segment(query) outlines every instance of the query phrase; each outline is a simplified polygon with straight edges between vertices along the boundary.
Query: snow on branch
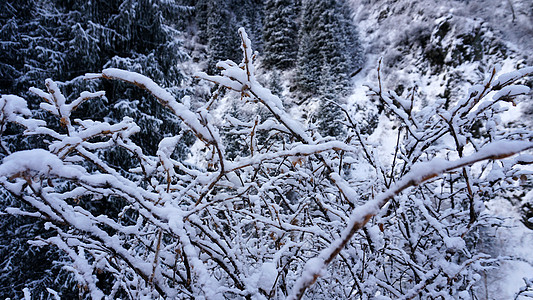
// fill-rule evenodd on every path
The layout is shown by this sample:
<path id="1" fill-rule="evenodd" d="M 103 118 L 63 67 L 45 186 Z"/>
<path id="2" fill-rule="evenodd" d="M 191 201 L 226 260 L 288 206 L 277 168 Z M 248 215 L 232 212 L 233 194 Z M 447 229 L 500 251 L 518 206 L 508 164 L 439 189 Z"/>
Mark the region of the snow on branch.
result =
<path id="1" fill-rule="evenodd" d="M 99 73 L 85 75 L 86 79 L 120 80 L 145 90 L 187 126 L 178 133 L 162 133 L 150 153 L 141 147 L 137 135 L 152 130 L 128 115 L 120 120 L 95 121 L 89 116 L 74 118 L 72 113 L 85 101 L 104 96 L 104 92 L 87 92 L 67 97 L 53 80 L 46 80 L 44 89 L 30 89 L 43 100 L 39 108 L 55 120 L 50 125 L 29 110 L 25 99 L 7 94 L 0 97 L 0 123 L 3 135 L 11 122 L 22 126 L 25 134 L 39 137 L 46 141 L 41 147 L 12 153 L 6 150 L 0 168 L 0 185 L 23 205 L 6 209 L 7 213 L 45 220 L 47 237 L 31 242 L 35 245 L 53 244 L 70 257 L 66 267 L 79 283 L 81 293 L 94 298 L 247 299 L 331 299 L 384 297 L 409 299 L 421 295 L 449 295 L 473 287 L 485 271 L 497 264 L 499 258 L 481 253 L 473 241 L 499 224 L 499 219 L 484 211 L 484 201 L 524 189 L 519 183 L 533 174 L 524 165 L 532 164 L 533 132 L 523 128 L 506 128 L 498 123 L 499 101 L 519 101 L 529 89 L 514 83 L 531 73 L 531 68 L 500 76 L 494 68 L 484 83 L 473 87 L 466 97 L 443 107 L 436 100 L 421 107 L 413 93 L 408 97 L 385 91 L 379 74 L 377 87 L 370 87 L 369 97 L 377 97 L 396 126 L 394 152 L 388 155 L 374 138 L 362 133 L 349 108 L 341 107 L 348 118 L 346 136 L 322 137 L 314 126 L 294 119 L 277 96 L 257 81 L 251 42 L 243 28 L 239 30 L 243 54 L 242 62 L 219 61 L 220 75 L 196 74 L 200 78 L 230 90 L 227 94 L 217 95 L 194 111 L 184 98 L 181 104 L 173 95 L 145 75 L 118 69 L 106 69 Z M 185 156 L 175 155 L 189 134 L 188 127 L 199 140 Z M 235 113 L 217 109 L 219 98 L 235 104 Z M 478 127 L 482 134 L 472 133 Z"/>
<path id="2" fill-rule="evenodd" d="M 168 108 L 186 124 L 201 139 L 209 143 L 216 143 L 216 141 L 206 127 L 199 118 L 184 105 L 176 101 L 176 100 L 172 95 L 149 78 L 138 73 L 114 68 L 110 68 L 102 71 L 102 74 L 87 74 L 84 78 L 89 79 L 104 78 L 113 80 L 120 80 L 131 83 L 149 92 L 164 106 Z"/>
<path id="3" fill-rule="evenodd" d="M 306 289 L 314 283 L 323 273 L 327 267 L 343 249 L 356 232 L 364 227 L 369 221 L 373 217 L 393 198 L 408 188 L 415 186 L 444 173 L 482 161 L 487 160 L 503 159 L 529 149 L 533 148 L 533 142 L 509 141 L 499 141 L 487 145 L 471 156 L 464 157 L 456 161 L 448 161 L 437 158 L 429 162 L 419 163 L 413 166 L 410 172 L 405 175 L 389 189 L 379 195 L 374 199 L 355 209 L 352 213 L 346 228 L 342 232 L 339 238 L 332 242 L 329 247 L 321 251 L 317 258 L 308 261 L 300 278 L 295 284 L 291 295 L 286 299 L 301 299 Z"/>

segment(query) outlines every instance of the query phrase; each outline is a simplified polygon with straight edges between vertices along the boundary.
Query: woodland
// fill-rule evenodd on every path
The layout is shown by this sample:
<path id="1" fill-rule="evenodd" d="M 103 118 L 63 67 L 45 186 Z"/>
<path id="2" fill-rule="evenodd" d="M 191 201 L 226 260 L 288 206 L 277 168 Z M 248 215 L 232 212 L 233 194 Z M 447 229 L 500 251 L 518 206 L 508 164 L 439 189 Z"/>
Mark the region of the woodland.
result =
<path id="1" fill-rule="evenodd" d="M 444 0 L 441 6 L 428 7 L 428 1 L 300 0 L 37 0 L 2 0 L 0 8 L 0 299 L 524 299 L 533 298 L 533 254 L 519 250 L 533 248 L 533 118 L 533 29 L 533 1 L 481 1 L 494 7 L 485 11 L 473 1 Z"/>

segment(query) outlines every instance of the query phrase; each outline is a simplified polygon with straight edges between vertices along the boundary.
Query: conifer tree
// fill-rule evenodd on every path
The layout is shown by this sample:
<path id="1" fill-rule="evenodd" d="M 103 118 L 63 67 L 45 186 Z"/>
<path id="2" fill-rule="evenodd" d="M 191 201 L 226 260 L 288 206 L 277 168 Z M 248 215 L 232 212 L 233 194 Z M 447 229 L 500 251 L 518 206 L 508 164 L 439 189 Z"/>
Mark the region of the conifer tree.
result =
<path id="1" fill-rule="evenodd" d="M 256 49 L 261 50 L 262 41 L 261 36 L 263 11 L 263 0 L 232 0 L 228 1 L 212 0 L 196 0 L 194 4 L 194 21 L 197 31 L 196 36 L 199 43 L 207 46 L 206 56 L 207 64 L 206 69 L 210 72 L 216 72 L 216 63 L 227 59 L 238 60 L 239 56 L 239 37 L 236 33 L 238 28 L 242 27 L 251 32 L 257 32 L 257 34 L 249 36 L 256 46 Z"/>
<path id="2" fill-rule="evenodd" d="M 26 12 L 31 11 L 31 2 L 27 1 L 20 1 L 12 4 L 3 0 L 0 4 L 0 41 L 3 41 L 0 44 L 0 91 L 5 93 L 5 92 L 10 90 L 16 85 L 16 81 L 21 75 L 24 63 L 23 59 L 20 33 L 21 29 L 20 27 L 28 23 L 31 16 L 27 14 L 15 18 L 15 14 L 18 9 Z"/>
<path id="3" fill-rule="evenodd" d="M 323 76 L 319 76 L 326 68 L 330 69 L 330 74 L 335 77 L 330 80 L 342 89 L 338 91 L 342 96 L 349 88 L 350 75 L 359 67 L 361 60 L 361 48 L 359 44 L 355 27 L 349 18 L 349 10 L 343 0 L 307 0 L 302 3 L 301 23 L 299 33 L 299 45 L 297 67 L 296 89 L 305 97 L 313 96 L 313 91 L 319 90 L 324 83 Z"/>
<path id="4" fill-rule="evenodd" d="M 222 60 L 229 59 L 236 59 L 238 56 L 239 39 L 236 33 L 237 32 L 237 28 L 234 15 L 229 11 L 229 4 L 225 1 L 210 0 L 207 8 L 208 12 L 207 27 L 206 26 L 208 43 L 208 71 L 215 72 L 216 68 L 216 63 Z"/>
<path id="5" fill-rule="evenodd" d="M 297 39 L 298 35 L 297 20 L 297 9 L 294 0 L 267 0 L 265 3 L 265 14 L 263 28 L 263 35 L 264 47 L 263 62 L 266 68 L 275 68 L 283 70 L 294 66 L 298 52 L 298 46 Z"/>
<path id="6" fill-rule="evenodd" d="M 21 92 L 26 95 L 28 87 L 35 85 L 43 78 L 57 76 L 58 79 L 64 79 L 66 75 L 59 76 L 65 69 L 65 45 L 62 40 L 63 34 L 61 30 L 59 14 L 53 5 L 46 1 L 39 2 L 24 0 L 20 1 L 3 1 L 0 5 L 0 42 L 2 46 L 0 57 L 0 70 L 2 77 L 0 85 L 0 93 L 16 93 Z"/>
<path id="7" fill-rule="evenodd" d="M 338 106 L 349 92 L 351 85 L 351 74 L 359 68 L 361 63 L 361 48 L 357 36 L 356 28 L 351 21 L 348 7 L 343 0 L 305 0 L 302 4 L 301 23 L 299 33 L 299 44 L 295 88 L 303 100 L 316 97 L 319 101 L 319 108 L 317 112 L 318 122 L 318 127 L 323 135 L 332 136 L 340 135 L 343 131 L 340 121 L 341 112 Z"/>
<path id="8" fill-rule="evenodd" d="M 319 101 L 319 106 L 317 112 L 317 123 L 319 131 L 323 137 L 334 137 L 342 135 L 345 131 L 343 123 L 344 116 L 339 105 L 344 102 L 342 94 L 338 92 L 343 90 L 342 86 L 335 82 L 334 74 L 332 74 L 332 68 L 326 67 L 322 74 L 321 78 L 320 78 L 323 84 L 320 88 L 319 92 L 320 96 Z"/>
<path id="9" fill-rule="evenodd" d="M 155 154 L 159 140 L 164 136 L 177 134 L 181 131 L 179 121 L 144 92 L 134 87 L 105 80 L 88 82 L 77 76 L 92 72 L 97 72 L 106 67 L 117 67 L 142 73 L 150 77 L 163 86 L 176 86 L 172 90 L 173 94 L 180 97 L 186 92 L 178 87 L 185 78 L 178 65 L 186 56 L 179 41 L 180 32 L 176 29 L 181 13 L 189 9 L 170 1 L 143 0 L 98 1 L 49 0 L 39 1 L 9 1 L 0 2 L 0 71 L 1 75 L 0 94 L 17 94 L 26 96 L 30 101 L 37 100 L 27 92 L 30 86 L 42 87 L 45 77 L 61 81 L 69 81 L 68 85 L 58 84 L 68 98 L 75 98 L 91 84 L 93 90 L 106 90 L 106 97 L 92 100 L 81 105 L 73 115 L 77 117 L 114 123 L 126 116 L 131 117 L 144 129 L 134 137 L 145 153 Z M 43 231 L 42 223 L 20 216 L 3 215 L 0 219 L 0 273 L 0 287 L 0 298 L 22 298 L 22 288 L 28 287 L 35 297 L 47 296 L 46 287 L 54 289 L 64 298 L 75 298 L 78 294 L 76 288 L 58 263 L 63 259 L 58 251 L 46 247 L 38 248 L 32 247 L 26 242 L 40 235 L 48 235 L 47 231 Z M 47 144 L 37 144 L 39 137 L 21 137 L 22 129 L 12 126 L 2 134 L 2 144 L 0 158 L 14 151 L 27 148 L 47 148 Z M 102 158 L 112 165 L 120 166 L 126 175 L 137 160 L 126 152 L 117 147 L 102 154 Z M 120 210 L 123 204 L 120 200 L 104 198 L 88 202 L 87 209 L 96 213 L 103 209 Z M 178 159 L 187 155 L 188 137 L 185 133 L 173 155 Z M 58 130 L 62 131 L 60 124 L 47 114 L 34 110 Z M 18 199 L 2 197 L 0 211 Z M 107 282 L 103 273 L 99 283 L 104 289 Z M 30 108 L 37 109 L 37 103 L 30 103 Z"/>
<path id="10" fill-rule="evenodd" d="M 213 0 L 196 0 L 194 4 L 194 23 L 196 24 L 197 32 L 198 42 L 202 44 L 207 44 L 208 40 L 207 26 L 209 17 L 209 10 L 210 4 Z"/>
<path id="11" fill-rule="evenodd" d="M 235 17 L 236 28 L 243 27 L 247 31 L 256 51 L 263 52 L 263 43 L 262 36 L 264 12 L 264 0 L 231 0 L 229 8 L 232 13 Z"/>

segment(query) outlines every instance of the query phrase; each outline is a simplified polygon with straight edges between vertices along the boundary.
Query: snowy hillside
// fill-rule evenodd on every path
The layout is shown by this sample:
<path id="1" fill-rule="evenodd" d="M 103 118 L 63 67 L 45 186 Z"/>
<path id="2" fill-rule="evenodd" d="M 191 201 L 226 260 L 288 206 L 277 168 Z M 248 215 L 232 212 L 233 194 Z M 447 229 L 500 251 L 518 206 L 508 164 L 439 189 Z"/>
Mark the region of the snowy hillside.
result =
<path id="1" fill-rule="evenodd" d="M 416 86 L 418 95 L 427 101 L 464 97 L 467 89 L 474 83 L 483 79 L 489 68 L 496 64 L 501 65 L 503 71 L 510 71 L 533 63 L 533 1 L 377 1 L 353 0 L 352 5 L 355 13 L 354 18 L 366 46 L 367 59 L 363 74 L 356 77 L 355 92 L 349 100 L 356 105 L 368 105 L 364 85 L 376 81 L 376 71 L 379 58 L 383 59 L 384 82 L 391 88 Z M 522 224 L 523 216 L 519 214 L 520 204 L 530 202 L 532 193 L 530 192 L 512 205 L 507 199 L 497 198 L 487 204 L 490 213 L 507 218 L 505 222 L 506 226 L 495 231 L 491 236 L 495 238 L 491 254 L 512 257 L 515 261 L 503 262 L 500 270 L 488 271 L 483 281 L 482 299 L 512 299 L 524 285 L 524 278 L 533 278 L 533 232 Z M 508 105 L 509 110 L 503 117 L 505 123 L 518 123 L 522 126 L 531 126 L 533 119 L 531 112 L 533 101 L 530 94 L 516 106 Z M 391 126 L 383 122 L 375 134 L 391 154 L 394 149 L 395 132 L 385 130 Z"/>

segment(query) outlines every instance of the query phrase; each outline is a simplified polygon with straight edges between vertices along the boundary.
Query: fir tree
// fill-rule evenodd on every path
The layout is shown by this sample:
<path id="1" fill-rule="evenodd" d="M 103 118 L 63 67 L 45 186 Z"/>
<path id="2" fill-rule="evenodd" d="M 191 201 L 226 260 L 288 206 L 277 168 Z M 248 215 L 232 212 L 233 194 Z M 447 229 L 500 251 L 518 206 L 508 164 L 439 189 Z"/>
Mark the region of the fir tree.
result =
<path id="1" fill-rule="evenodd" d="M 3 1 L 0 6 L 0 42 L 2 49 L 0 56 L 0 73 L 9 77 L 2 76 L 0 80 L 0 93 L 4 94 L 21 92 L 25 95 L 29 87 L 38 83 L 41 79 L 54 76 L 59 77 L 64 73 L 66 51 L 63 39 L 64 33 L 61 29 L 59 15 L 55 7 L 47 1 L 38 2 L 32 1 Z M 66 75 L 62 75 L 58 79 L 62 80 Z"/>
<path id="2" fill-rule="evenodd" d="M 194 6 L 195 12 L 194 12 L 197 31 L 196 35 L 198 42 L 207 46 L 206 57 L 207 65 L 206 69 L 210 72 L 216 72 L 216 63 L 222 60 L 230 59 L 235 60 L 239 60 L 239 47 L 240 39 L 236 32 L 239 27 L 243 27 L 252 32 L 257 32 L 257 36 L 251 35 L 250 37 L 254 44 L 258 46 L 256 49 L 261 49 L 261 35 L 263 12 L 263 7 L 262 0 L 233 0 L 229 1 L 211 0 L 196 0 Z"/>
<path id="3" fill-rule="evenodd" d="M 207 26 L 209 18 L 209 10 L 210 4 L 213 0 L 196 0 L 194 7 L 194 18 L 197 29 L 198 42 L 202 44 L 208 44 L 208 33 Z"/>
<path id="4" fill-rule="evenodd" d="M 239 38 L 236 33 L 237 32 L 237 28 L 234 15 L 229 11 L 229 4 L 225 1 L 210 0 L 208 6 L 207 33 L 208 45 L 208 66 L 207 68 L 209 72 L 215 72 L 216 68 L 216 63 L 222 60 L 231 59 L 236 60 L 238 54 Z"/>
<path id="5" fill-rule="evenodd" d="M 302 5 L 301 23 L 299 33 L 299 44 L 295 88 L 303 100 L 313 97 L 319 99 L 319 108 L 317 112 L 318 126 L 322 135 L 333 136 L 340 135 L 343 131 L 340 121 L 341 112 L 338 106 L 351 89 L 351 74 L 359 68 L 361 63 L 361 47 L 358 40 L 356 30 L 350 18 L 349 10 L 343 0 L 305 0 Z"/>
<path id="6" fill-rule="evenodd" d="M 349 17 L 348 8 L 342 0 L 305 0 L 302 5 L 302 13 L 299 34 L 299 49 L 298 53 L 296 87 L 299 92 L 305 97 L 313 96 L 314 91 L 320 90 L 324 83 L 323 76 L 319 75 L 327 68 L 331 70 L 330 74 L 335 77 L 330 80 L 336 85 L 343 88 L 339 91 L 342 96 L 349 88 L 350 75 L 361 65 L 361 48 L 358 41 L 356 30 Z"/>
<path id="7" fill-rule="evenodd" d="M 244 27 L 249 35 L 249 37 L 253 44 L 256 51 L 262 52 L 263 48 L 262 32 L 263 28 L 264 6 L 263 0 L 231 0 L 229 8 L 235 18 L 236 28 Z"/>
<path id="8" fill-rule="evenodd" d="M 317 113 L 317 123 L 319 131 L 323 137 L 334 137 L 342 135 L 345 131 L 343 123 L 344 115 L 339 106 L 343 103 L 342 91 L 343 87 L 335 83 L 334 77 L 334 73 L 332 74 L 332 68 L 326 67 L 321 76 L 321 81 L 323 84 L 320 88 L 319 92 L 320 96 L 319 101 L 319 105 Z"/>
<path id="9" fill-rule="evenodd" d="M 294 0 L 267 0 L 265 3 L 265 14 L 263 28 L 263 39 L 264 47 L 263 62 L 266 68 L 275 68 L 283 70 L 293 67 L 295 63 L 298 52 L 298 46 L 297 9 Z"/>
<path id="10" fill-rule="evenodd" d="M 0 3 L 0 70 L 2 77 L 0 84 L 0 94 L 17 94 L 26 96 L 30 101 L 36 98 L 27 94 L 29 86 L 42 87 L 45 78 L 70 82 L 59 85 L 68 98 L 77 98 L 80 92 L 92 85 L 91 90 L 106 90 L 106 98 L 94 99 L 81 105 L 73 115 L 81 119 L 89 116 L 94 120 L 116 123 L 126 116 L 133 118 L 144 130 L 133 137 L 145 153 L 155 154 L 159 140 L 165 136 L 178 134 L 181 130 L 179 121 L 145 92 L 135 87 L 105 80 L 88 82 L 78 76 L 91 72 L 97 72 L 107 67 L 117 67 L 145 74 L 164 86 L 174 86 L 172 92 L 178 97 L 187 91 L 178 88 L 185 78 L 178 65 L 186 56 L 180 45 L 178 26 L 180 13 L 190 10 L 171 1 L 140 0 L 100 1 L 46 0 L 42 1 L 9 1 Z M 2 273 L 0 285 L 10 289 L 0 289 L 0 298 L 22 298 L 22 287 L 27 286 L 35 297 L 47 294 L 45 287 L 55 289 L 64 298 L 74 298 L 78 293 L 75 286 L 61 273 L 61 265 L 53 262 L 63 260 L 58 252 L 45 247 L 38 249 L 25 242 L 39 235 L 46 236 L 41 223 L 21 216 L 2 216 L 0 224 L 0 257 Z M 2 134 L 2 144 L 10 147 L 2 149 L 0 156 L 6 156 L 9 152 L 27 148 L 48 148 L 43 144 L 37 144 L 38 138 L 32 140 L 21 136 L 21 129 L 12 126 Z M 137 159 L 127 152 L 117 147 L 100 154 L 109 165 L 120 166 L 125 175 L 138 163 Z M 124 204 L 120 199 L 103 198 L 86 201 L 86 209 L 97 214 L 104 209 L 120 210 Z M 190 138 L 186 133 L 180 141 L 174 154 L 176 159 L 185 158 Z M 59 131 L 63 130 L 58 122 L 46 114 L 35 110 L 37 114 Z M 0 212 L 5 206 L 18 199 L 10 198 L 0 202 Z M 31 272 L 23 266 L 35 265 L 36 260 L 40 266 Z M 105 273 L 98 283 L 106 289 Z M 31 108 L 38 109 L 37 103 L 30 103 Z M 63 276 L 55 282 L 57 276 Z"/>

